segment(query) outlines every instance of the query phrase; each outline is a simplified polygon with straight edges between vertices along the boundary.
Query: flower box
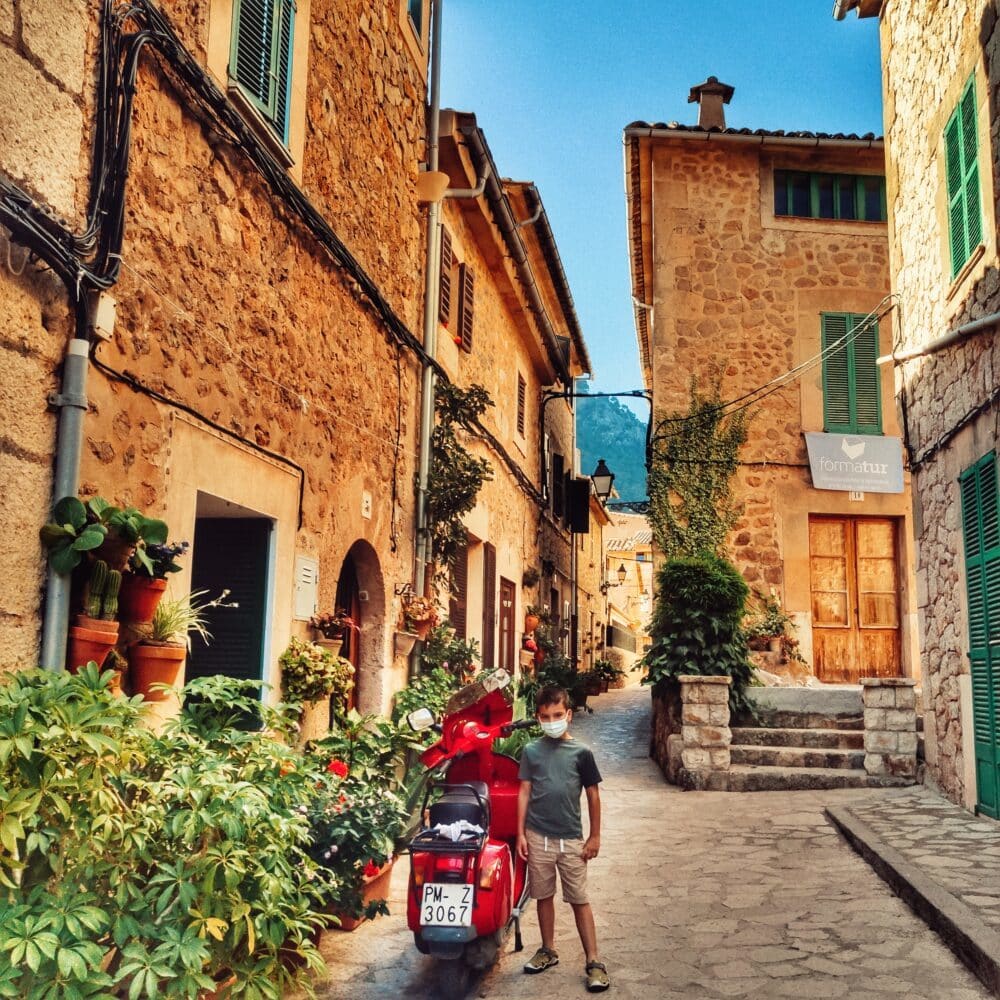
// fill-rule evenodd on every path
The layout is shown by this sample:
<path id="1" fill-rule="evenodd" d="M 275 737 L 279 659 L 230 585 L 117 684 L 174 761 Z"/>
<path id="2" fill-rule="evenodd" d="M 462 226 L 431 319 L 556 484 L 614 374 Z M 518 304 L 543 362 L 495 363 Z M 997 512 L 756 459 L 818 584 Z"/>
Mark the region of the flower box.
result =
<path id="1" fill-rule="evenodd" d="M 377 874 L 370 876 L 362 876 L 362 885 L 361 889 L 362 901 L 364 907 L 375 901 L 388 899 L 392 870 L 395 859 L 393 858 L 380 868 Z M 353 931 L 368 918 L 363 915 L 356 917 L 334 910 L 334 915 L 339 919 L 340 923 L 335 929 L 347 932 Z"/>

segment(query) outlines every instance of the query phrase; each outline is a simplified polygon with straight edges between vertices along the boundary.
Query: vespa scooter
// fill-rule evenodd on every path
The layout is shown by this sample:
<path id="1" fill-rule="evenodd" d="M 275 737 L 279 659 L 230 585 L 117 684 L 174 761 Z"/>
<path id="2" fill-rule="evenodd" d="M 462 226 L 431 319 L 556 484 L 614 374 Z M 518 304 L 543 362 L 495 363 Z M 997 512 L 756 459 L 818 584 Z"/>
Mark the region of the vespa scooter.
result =
<path id="1" fill-rule="evenodd" d="M 493 964 L 513 924 L 516 950 L 521 950 L 520 918 L 527 898 L 526 864 L 516 853 L 518 778 L 518 762 L 493 750 L 494 741 L 518 729 L 532 727 L 534 720 L 512 721 L 511 675 L 501 669 L 487 674 L 458 691 L 447 704 L 440 725 L 428 709 L 419 709 L 408 717 L 411 727 L 418 730 L 434 727 L 440 734 L 438 741 L 424 751 L 420 760 L 430 770 L 443 772 L 445 778 L 431 781 L 424 799 L 423 826 L 410 843 L 411 865 L 407 908 L 408 924 L 420 951 L 447 961 L 441 976 L 442 989 L 461 995 L 469 969 L 484 969 Z"/>

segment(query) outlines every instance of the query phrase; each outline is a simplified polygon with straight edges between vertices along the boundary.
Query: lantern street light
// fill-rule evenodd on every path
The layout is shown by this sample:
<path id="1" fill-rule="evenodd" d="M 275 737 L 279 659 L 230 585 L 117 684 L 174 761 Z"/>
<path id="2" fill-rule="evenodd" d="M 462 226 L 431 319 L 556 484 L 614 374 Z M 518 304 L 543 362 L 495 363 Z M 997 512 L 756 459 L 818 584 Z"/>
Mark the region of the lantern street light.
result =
<path id="1" fill-rule="evenodd" d="M 603 458 L 601 458 L 591 477 L 597 497 L 603 502 L 607 500 L 611 493 L 613 484 L 615 478 L 615 474 L 609 470 Z"/>
<path id="2" fill-rule="evenodd" d="M 624 585 L 627 575 L 627 571 L 623 562 L 617 571 L 618 583 L 611 583 L 606 581 L 600 585 L 600 590 L 605 596 L 610 588 Z"/>

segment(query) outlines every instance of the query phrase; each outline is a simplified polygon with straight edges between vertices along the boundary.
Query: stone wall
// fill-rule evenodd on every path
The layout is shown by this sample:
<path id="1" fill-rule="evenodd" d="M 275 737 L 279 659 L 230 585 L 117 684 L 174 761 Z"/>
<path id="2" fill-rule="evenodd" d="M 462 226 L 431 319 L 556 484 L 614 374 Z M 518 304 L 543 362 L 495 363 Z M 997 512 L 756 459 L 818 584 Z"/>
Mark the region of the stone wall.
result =
<path id="1" fill-rule="evenodd" d="M 4 415 L 0 434 L 0 506 L 5 514 L 5 569 L 0 587 L 0 642 L 5 667 L 36 666 L 42 577 L 42 555 L 37 532 L 50 505 L 55 416 L 47 407 L 47 397 L 59 384 L 56 370 L 74 327 L 65 289 L 58 280 L 28 257 L 23 247 L 9 245 L 6 231 L 0 228 L 0 410 Z M 83 146 L 86 131 L 84 113 L 91 76 L 86 72 L 90 22 L 86 5 L 75 0 L 1 0 L 0 5 L 0 173 L 20 185 L 59 216 L 79 226 L 84 212 L 87 172 Z"/>
<path id="2" fill-rule="evenodd" d="M 887 146 L 887 183 L 891 223 L 890 251 L 895 290 L 903 307 L 899 331 L 901 348 L 918 348 L 966 321 L 1000 310 L 1000 259 L 997 252 L 995 175 L 1000 123 L 995 96 L 1000 77 L 995 5 L 987 0 L 929 6 L 889 0 L 881 24 Z M 914 477 L 914 498 L 926 737 L 928 776 L 951 798 L 972 807 L 976 793 L 971 747 L 971 718 L 962 710 L 963 694 L 969 687 L 962 531 L 957 482 L 958 474 L 995 446 L 1000 432 L 996 407 L 969 417 L 996 385 L 1000 362 L 1000 339 L 988 330 L 946 350 L 896 366 L 896 387 L 906 399 L 910 445 L 919 467 Z M 954 283 L 951 279 L 942 132 L 970 75 L 976 76 L 985 247 Z M 967 421 L 966 429 L 925 461 L 924 454 L 961 421 Z"/>

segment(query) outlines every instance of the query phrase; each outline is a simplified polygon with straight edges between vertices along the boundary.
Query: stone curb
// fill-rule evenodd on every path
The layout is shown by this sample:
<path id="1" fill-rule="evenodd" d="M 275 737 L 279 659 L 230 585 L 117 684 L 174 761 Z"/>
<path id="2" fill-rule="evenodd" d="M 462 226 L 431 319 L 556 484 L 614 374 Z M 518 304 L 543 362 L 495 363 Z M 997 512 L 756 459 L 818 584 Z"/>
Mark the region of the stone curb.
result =
<path id="1" fill-rule="evenodd" d="M 825 815 L 843 835 L 852 847 L 911 909 L 927 923 L 956 955 L 983 983 L 996 996 L 1000 997 L 1000 933 L 986 925 L 971 909 L 884 841 L 848 808 L 831 806 L 825 809 Z"/>

